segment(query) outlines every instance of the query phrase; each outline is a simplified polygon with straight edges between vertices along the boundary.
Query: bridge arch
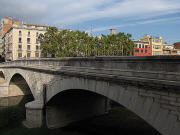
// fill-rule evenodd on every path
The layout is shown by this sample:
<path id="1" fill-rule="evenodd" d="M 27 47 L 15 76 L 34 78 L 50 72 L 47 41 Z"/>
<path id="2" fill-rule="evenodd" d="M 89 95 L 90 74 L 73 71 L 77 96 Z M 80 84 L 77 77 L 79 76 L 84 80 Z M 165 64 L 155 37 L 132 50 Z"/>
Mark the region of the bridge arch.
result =
<path id="1" fill-rule="evenodd" d="M 92 117 L 106 113 L 107 113 L 109 107 L 108 104 L 108 99 L 105 97 L 97 93 L 92 92 L 87 90 L 77 89 L 69 89 L 61 92 L 52 97 L 46 104 L 45 111 L 46 115 L 46 125 L 50 128 L 56 128 L 68 125 L 73 122 Z"/>
<path id="2" fill-rule="evenodd" d="M 134 85 L 128 85 L 121 82 L 117 83 L 113 82 L 97 80 L 85 78 L 75 77 L 64 77 L 63 79 L 59 79 L 59 83 L 58 81 L 53 81 L 52 79 L 53 84 L 49 85 L 47 85 L 47 95 L 46 100 L 47 102 L 54 96 L 59 93 L 69 89 L 80 89 L 90 91 L 96 93 L 113 100 L 129 109 L 131 111 L 139 116 L 143 119 L 158 131 L 163 134 L 172 134 L 170 133 L 172 129 L 173 128 L 178 128 L 178 123 L 177 118 L 174 114 L 169 114 L 169 109 L 165 107 L 162 107 L 161 101 L 158 101 L 158 98 L 161 96 L 156 93 L 161 92 L 157 90 L 149 90 L 148 92 L 147 88 L 141 87 Z M 169 125 L 169 122 L 171 122 L 171 125 Z M 54 79 L 57 80 L 57 78 Z M 147 93 L 144 92 L 146 91 Z"/>
<path id="3" fill-rule="evenodd" d="M 8 93 L 9 91 L 9 96 L 13 96 L 26 95 L 32 94 L 31 90 L 28 84 L 22 75 L 18 73 L 15 73 L 11 78 L 10 80 L 8 90 L 9 88 Z"/>

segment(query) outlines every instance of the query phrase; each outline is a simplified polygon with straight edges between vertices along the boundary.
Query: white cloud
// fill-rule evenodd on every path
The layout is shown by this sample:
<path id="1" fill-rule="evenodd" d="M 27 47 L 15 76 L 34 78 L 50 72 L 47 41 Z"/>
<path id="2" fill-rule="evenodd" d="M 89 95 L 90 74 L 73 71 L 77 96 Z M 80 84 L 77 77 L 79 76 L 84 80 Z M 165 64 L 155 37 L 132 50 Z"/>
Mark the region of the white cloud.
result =
<path id="1" fill-rule="evenodd" d="M 57 11 L 59 12 L 59 15 L 55 21 L 57 23 L 66 24 L 66 25 L 75 23 L 79 22 L 83 22 L 87 21 L 92 20 L 107 18 L 136 18 L 136 19 L 149 18 L 164 15 L 180 12 L 180 1 L 174 0 L 169 1 L 165 0 L 150 0 L 152 1 L 146 0 L 129 0 L 117 1 L 113 0 L 106 2 L 104 1 L 106 0 L 94 0 L 90 1 L 84 0 L 79 0 L 75 2 L 65 2 L 61 5 Z"/>
<path id="2" fill-rule="evenodd" d="M 155 24 L 160 23 L 174 23 L 175 21 L 180 19 L 180 17 L 175 17 L 171 18 L 165 18 L 161 19 L 149 20 L 137 22 L 125 24 L 118 25 L 114 25 L 102 27 L 96 28 L 92 30 L 95 32 L 106 30 L 113 28 L 117 28 L 124 27 L 133 26 L 140 25 L 145 24 L 143 25 L 148 24 L 152 24 L 157 23 Z M 180 22 L 179 20 L 178 23 Z M 88 31 L 90 31 L 89 29 Z"/>
<path id="3" fill-rule="evenodd" d="M 23 21 L 27 21 L 37 23 L 46 23 L 50 25 L 54 24 L 67 26 L 73 24 L 82 23 L 87 21 L 91 21 L 99 19 L 142 19 L 160 16 L 180 12 L 180 0 L 107 0 L 52 0 L 0 0 L 0 17 L 10 16 L 14 17 L 14 16 Z"/>

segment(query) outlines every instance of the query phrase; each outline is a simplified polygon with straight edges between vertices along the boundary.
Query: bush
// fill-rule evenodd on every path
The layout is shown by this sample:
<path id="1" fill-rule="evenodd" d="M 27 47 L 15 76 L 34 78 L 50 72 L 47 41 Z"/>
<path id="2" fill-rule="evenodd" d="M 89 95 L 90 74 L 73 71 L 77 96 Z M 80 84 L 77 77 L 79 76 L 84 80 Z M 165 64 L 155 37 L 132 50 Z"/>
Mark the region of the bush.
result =
<path id="1" fill-rule="evenodd" d="M 21 122 L 24 117 L 23 113 L 15 106 L 11 106 L 4 108 L 0 108 L 0 129 L 9 127 Z"/>

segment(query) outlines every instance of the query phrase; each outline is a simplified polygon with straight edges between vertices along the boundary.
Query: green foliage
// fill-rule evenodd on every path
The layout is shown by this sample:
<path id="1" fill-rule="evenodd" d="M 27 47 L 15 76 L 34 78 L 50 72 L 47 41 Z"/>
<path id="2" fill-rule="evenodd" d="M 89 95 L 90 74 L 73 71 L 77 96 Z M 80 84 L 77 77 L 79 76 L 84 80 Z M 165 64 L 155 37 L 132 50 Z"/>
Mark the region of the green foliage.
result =
<path id="1" fill-rule="evenodd" d="M 41 46 L 43 57 L 46 57 L 50 55 L 52 56 L 59 57 L 78 57 L 99 56 L 117 56 L 130 55 L 130 52 L 132 52 L 134 48 L 134 44 L 130 38 L 133 36 L 130 34 L 120 33 L 111 35 L 102 35 L 102 37 L 101 38 L 88 36 L 88 34 L 84 32 L 80 31 L 76 31 L 66 30 L 58 31 L 57 27 L 49 27 L 48 29 L 47 27 L 47 32 L 45 33 L 43 41 L 41 44 Z"/>
<path id="2" fill-rule="evenodd" d="M 11 106 L 4 108 L 0 108 L 0 129 L 9 127 L 14 125 L 20 122 L 21 122 L 22 119 L 24 119 L 24 116 L 20 110 L 15 106 Z"/>

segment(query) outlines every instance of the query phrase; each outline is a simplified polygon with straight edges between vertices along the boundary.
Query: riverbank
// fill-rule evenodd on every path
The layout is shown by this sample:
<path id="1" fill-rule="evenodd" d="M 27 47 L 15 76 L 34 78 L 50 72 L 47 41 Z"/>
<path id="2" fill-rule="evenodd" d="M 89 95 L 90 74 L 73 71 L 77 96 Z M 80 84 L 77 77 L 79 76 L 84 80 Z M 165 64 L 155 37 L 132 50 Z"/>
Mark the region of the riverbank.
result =
<path id="1" fill-rule="evenodd" d="M 3 135 L 41 135 L 39 134 L 46 135 L 118 135 L 116 134 L 123 135 L 162 135 L 159 133 L 153 128 L 148 124 L 141 119 L 130 111 L 123 107 L 118 107 L 111 109 L 108 113 L 102 116 L 97 117 L 75 123 L 69 126 L 63 127 L 65 128 L 53 129 L 49 129 L 45 126 L 40 128 L 29 129 L 25 127 L 21 124 L 17 125 L 14 127 L 8 128 L 0 131 L 0 134 Z"/>

